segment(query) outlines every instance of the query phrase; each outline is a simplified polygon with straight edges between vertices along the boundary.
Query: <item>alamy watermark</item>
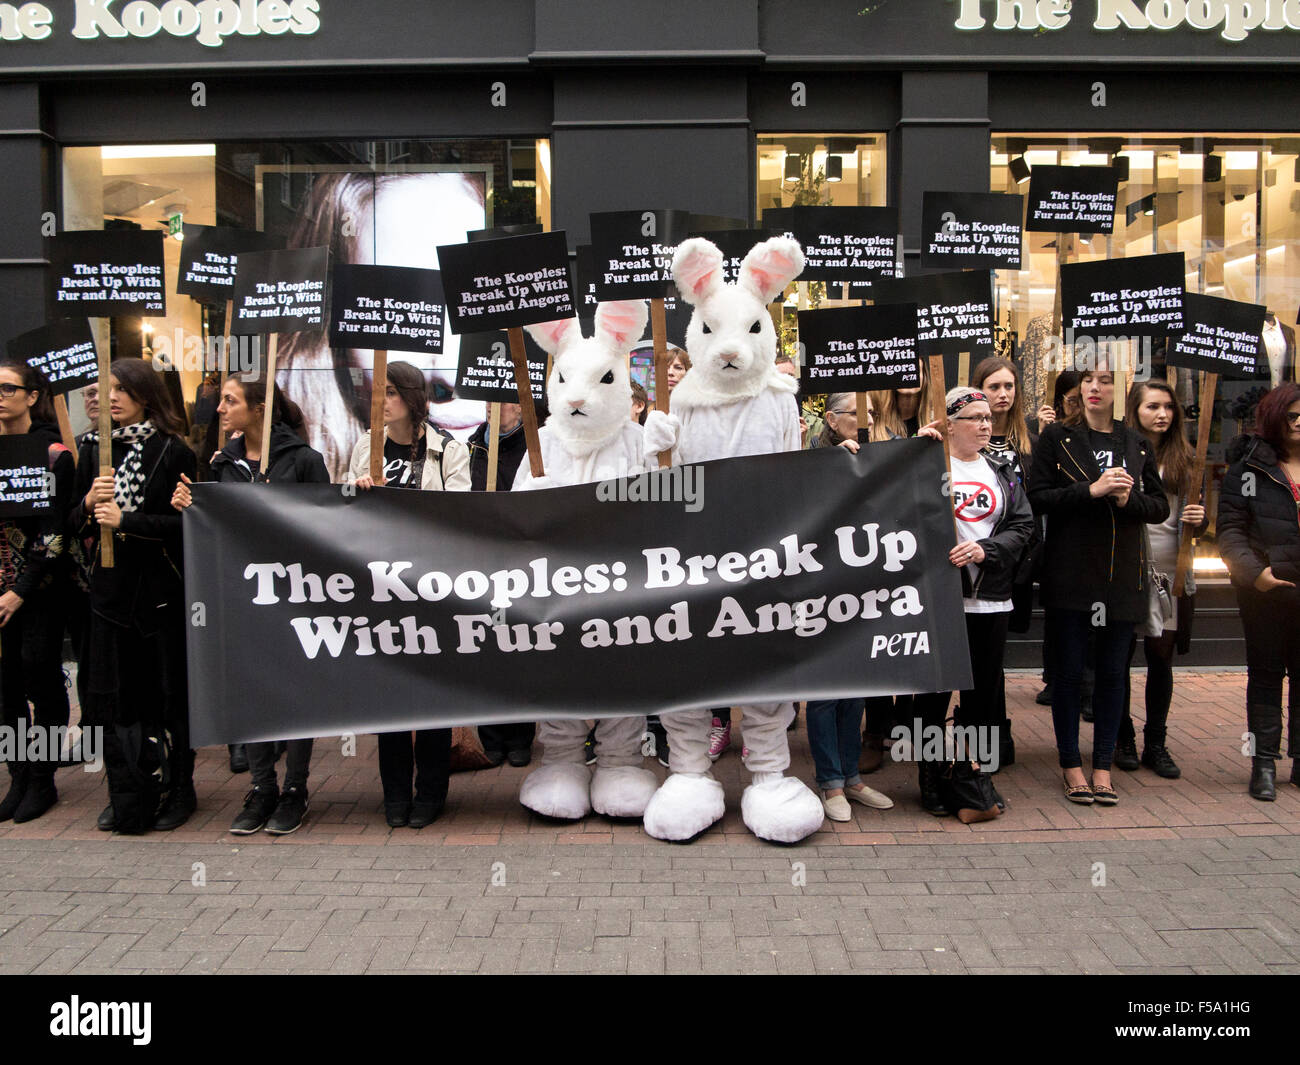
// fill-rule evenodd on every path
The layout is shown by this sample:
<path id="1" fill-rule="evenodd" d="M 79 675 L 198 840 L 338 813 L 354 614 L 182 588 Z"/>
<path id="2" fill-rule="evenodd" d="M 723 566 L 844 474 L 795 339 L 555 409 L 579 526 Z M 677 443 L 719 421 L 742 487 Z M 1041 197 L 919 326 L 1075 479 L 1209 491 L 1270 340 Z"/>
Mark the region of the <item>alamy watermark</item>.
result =
<path id="1" fill-rule="evenodd" d="M 223 371 L 239 374 L 243 380 L 253 380 L 260 374 L 262 365 L 260 336 L 233 336 L 228 339 L 221 336 L 202 337 L 195 334 L 187 334 L 182 327 L 177 327 L 170 338 L 165 334 L 156 334 L 151 338 L 150 347 L 154 365 L 161 370 L 182 370 L 192 372 Z"/>
<path id="2" fill-rule="evenodd" d="M 29 726 L 24 718 L 20 718 L 16 725 L 0 725 L 0 761 L 11 762 L 45 763 L 52 761 L 82 761 L 84 772 L 99 772 L 103 767 L 103 748 L 104 730 L 100 725 L 83 728 L 76 726 Z"/>
<path id="3" fill-rule="evenodd" d="M 900 724 L 892 730 L 890 754 L 895 761 L 914 761 L 937 762 L 966 761 L 976 762 L 983 771 L 996 772 L 1000 764 L 1000 728 L 996 726 L 925 725 L 921 718 L 914 718 L 912 725 Z"/>

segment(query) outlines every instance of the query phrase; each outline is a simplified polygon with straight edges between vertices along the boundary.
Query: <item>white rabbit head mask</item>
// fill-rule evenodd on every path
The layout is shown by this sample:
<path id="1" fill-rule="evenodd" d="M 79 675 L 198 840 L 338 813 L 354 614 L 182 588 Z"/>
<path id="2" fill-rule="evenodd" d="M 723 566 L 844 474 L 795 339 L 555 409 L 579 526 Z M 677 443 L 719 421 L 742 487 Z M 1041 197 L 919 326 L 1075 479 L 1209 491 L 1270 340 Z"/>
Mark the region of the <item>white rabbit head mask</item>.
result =
<path id="1" fill-rule="evenodd" d="M 673 275 L 681 297 L 695 308 L 685 337 L 692 367 L 686 378 L 697 377 L 688 392 L 713 395 L 755 396 L 777 376 L 774 367 L 777 345 L 776 331 L 767 308 L 803 270 L 805 259 L 798 242 L 778 236 L 754 245 L 743 261 L 736 284 L 724 283 L 722 252 L 711 241 L 692 237 L 677 247 L 673 263 Z"/>
<path id="2" fill-rule="evenodd" d="M 644 300 L 602 302 L 596 306 L 594 338 L 583 338 L 577 319 L 572 318 L 525 327 L 531 336 L 554 359 L 547 387 L 550 414 L 547 425 L 567 450 L 575 454 L 586 454 L 608 443 L 630 422 L 631 388 L 628 366 L 628 351 L 644 335 L 648 314 Z"/>

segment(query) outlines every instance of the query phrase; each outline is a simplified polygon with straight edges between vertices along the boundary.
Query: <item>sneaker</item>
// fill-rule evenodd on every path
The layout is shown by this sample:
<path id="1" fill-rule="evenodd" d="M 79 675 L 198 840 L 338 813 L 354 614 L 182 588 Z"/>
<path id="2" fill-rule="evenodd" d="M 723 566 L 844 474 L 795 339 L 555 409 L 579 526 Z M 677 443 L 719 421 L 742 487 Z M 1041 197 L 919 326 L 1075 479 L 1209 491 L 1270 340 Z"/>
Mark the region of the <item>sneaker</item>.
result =
<path id="1" fill-rule="evenodd" d="M 308 796 L 305 787 L 293 786 L 285 789 L 280 796 L 279 801 L 265 829 L 268 834 L 277 835 L 286 835 L 294 832 L 300 827 L 308 808 Z"/>
<path id="2" fill-rule="evenodd" d="M 244 808 L 233 822 L 229 831 L 232 835 L 250 835 L 259 831 L 264 827 L 276 808 L 279 798 L 278 788 L 262 788 L 254 786 L 246 795 Z"/>
<path id="3" fill-rule="evenodd" d="M 657 720 L 647 721 L 647 731 L 651 736 L 652 748 L 649 752 L 649 756 L 656 757 L 658 763 L 668 769 L 669 765 L 669 746 L 667 734 L 661 722 Z"/>
<path id="4" fill-rule="evenodd" d="M 593 727 L 590 731 L 584 745 L 584 757 L 586 765 L 592 765 L 597 762 L 595 728 Z"/>
<path id="5" fill-rule="evenodd" d="M 731 738 L 731 721 L 724 723 L 718 718 L 714 716 L 709 733 L 710 744 L 709 749 L 709 757 L 711 761 L 717 761 L 720 756 L 730 746 Z"/>
<path id="6" fill-rule="evenodd" d="M 1181 771 L 1170 755 L 1166 747 L 1162 745 L 1146 745 L 1141 756 L 1141 764 L 1153 770 L 1159 776 L 1166 779 L 1178 779 L 1181 775 Z"/>
<path id="7" fill-rule="evenodd" d="M 749 756 L 750 750 L 747 746 L 742 743 L 742 760 L 747 760 Z"/>
<path id="8" fill-rule="evenodd" d="M 1113 765 L 1128 772 L 1136 771 L 1141 764 L 1139 760 L 1134 740 L 1126 740 L 1122 739 L 1117 741 L 1113 758 Z"/>

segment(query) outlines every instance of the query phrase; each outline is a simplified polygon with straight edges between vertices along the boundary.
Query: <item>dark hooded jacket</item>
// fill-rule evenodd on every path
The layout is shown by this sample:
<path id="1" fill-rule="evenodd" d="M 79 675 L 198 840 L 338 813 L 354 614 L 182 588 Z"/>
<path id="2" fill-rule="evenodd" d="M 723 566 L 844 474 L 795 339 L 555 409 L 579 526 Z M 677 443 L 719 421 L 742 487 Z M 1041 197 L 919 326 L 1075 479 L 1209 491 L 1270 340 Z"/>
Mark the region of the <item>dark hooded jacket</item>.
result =
<path id="1" fill-rule="evenodd" d="M 1300 583 L 1300 507 L 1292 493 L 1274 448 L 1260 436 L 1241 436 L 1232 442 L 1227 451 L 1229 466 L 1221 488 L 1216 528 L 1218 547 L 1235 586 L 1251 588 L 1266 566 L 1271 568 L 1275 578 Z"/>
<path id="2" fill-rule="evenodd" d="M 267 471 L 264 477 L 260 472 L 260 462 L 249 463 L 246 458 L 244 437 L 240 436 L 229 441 L 211 463 L 213 479 L 222 483 L 329 483 L 330 478 L 322 456 L 303 441 L 284 422 L 275 422 L 272 427 Z"/>
<path id="3" fill-rule="evenodd" d="M 991 536 L 977 541 L 985 553 L 985 560 L 978 566 L 973 588 L 965 565 L 961 569 L 963 597 L 991 601 L 1006 601 L 1012 599 L 1013 581 L 1026 547 L 1034 532 L 1034 517 L 1027 493 L 1010 459 L 1003 456 L 981 453 L 982 457 L 992 466 L 1005 500 L 1004 511 Z"/>

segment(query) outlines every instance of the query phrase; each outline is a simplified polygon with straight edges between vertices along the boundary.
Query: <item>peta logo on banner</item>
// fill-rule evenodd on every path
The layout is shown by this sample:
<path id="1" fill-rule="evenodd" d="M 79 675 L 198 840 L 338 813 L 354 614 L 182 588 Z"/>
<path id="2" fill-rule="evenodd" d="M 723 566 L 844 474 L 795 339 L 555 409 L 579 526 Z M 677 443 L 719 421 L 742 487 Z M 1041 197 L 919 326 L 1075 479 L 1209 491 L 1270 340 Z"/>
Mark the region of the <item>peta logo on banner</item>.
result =
<path id="1" fill-rule="evenodd" d="M 1100 31 L 1129 30 L 1170 30 L 1185 27 L 1198 30 L 1218 30 L 1223 39 L 1233 42 L 1244 41 L 1253 30 L 1300 30 L 1300 4 L 1295 0 L 1096 0 L 1093 28 Z M 949 0 L 958 4 L 958 16 L 954 24 L 959 30 L 979 30 L 985 28 L 992 16 L 992 28 L 999 30 L 1015 29 L 1036 31 L 1062 29 L 1070 23 L 1074 4 L 1067 0 Z"/>
<path id="2" fill-rule="evenodd" d="M 70 34 L 79 39 L 153 37 L 161 31 L 176 37 L 193 37 L 205 46 L 220 47 L 228 36 L 281 35 L 285 33 L 308 36 L 320 30 L 319 0 L 167 0 L 157 3 L 146 0 L 130 0 L 122 5 L 116 0 L 75 0 L 75 19 Z M 0 3 L 0 40 L 44 40 L 52 34 L 54 17 L 49 7 L 41 3 Z"/>

